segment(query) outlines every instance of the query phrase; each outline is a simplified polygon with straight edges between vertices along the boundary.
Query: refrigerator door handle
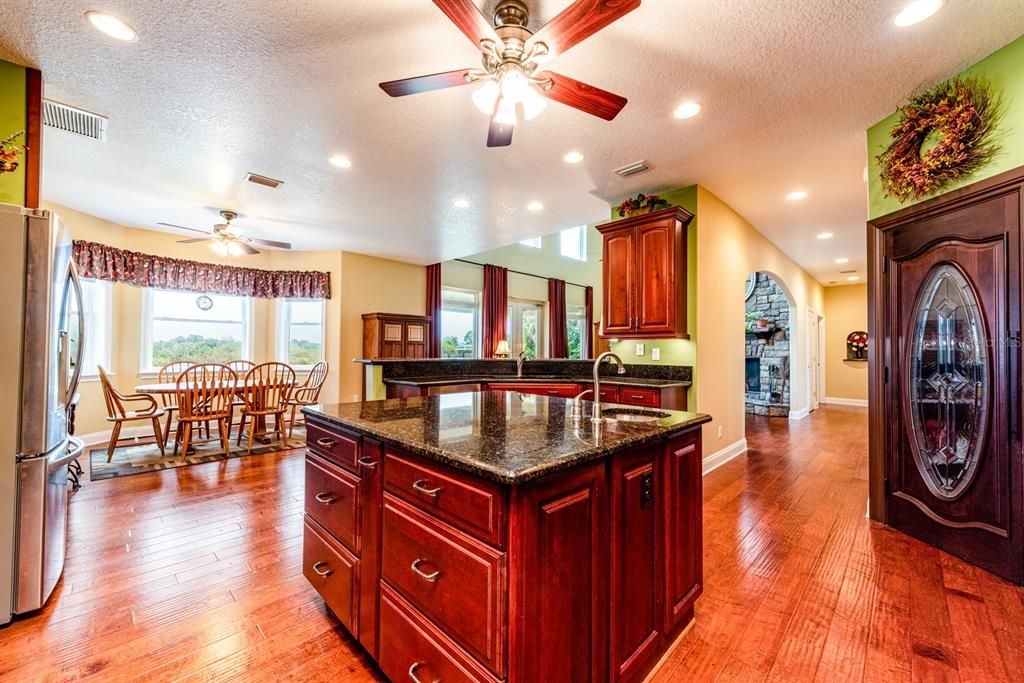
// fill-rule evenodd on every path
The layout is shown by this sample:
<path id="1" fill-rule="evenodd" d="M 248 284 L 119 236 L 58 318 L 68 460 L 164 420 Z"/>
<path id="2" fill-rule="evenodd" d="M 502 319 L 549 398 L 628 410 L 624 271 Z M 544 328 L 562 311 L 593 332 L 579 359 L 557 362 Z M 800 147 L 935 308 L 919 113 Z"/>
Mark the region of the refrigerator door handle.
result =
<path id="1" fill-rule="evenodd" d="M 80 280 L 73 260 L 69 265 L 69 278 L 77 303 L 78 314 L 77 318 L 78 332 L 75 363 L 71 381 L 67 385 L 67 392 L 65 396 L 65 405 L 70 405 L 78 388 L 82 370 L 82 364 L 84 360 L 84 351 L 86 342 L 85 335 L 84 306 L 84 298 Z M 63 346 L 66 350 L 67 342 L 67 331 L 61 332 Z M 62 368 L 67 368 L 66 364 L 62 361 Z"/>
<path id="2" fill-rule="evenodd" d="M 48 472 L 53 472 L 67 465 L 81 456 L 85 447 L 85 443 L 82 439 L 72 436 L 68 436 L 69 446 L 67 453 L 60 457 L 49 460 L 47 464 L 47 468 Z"/>

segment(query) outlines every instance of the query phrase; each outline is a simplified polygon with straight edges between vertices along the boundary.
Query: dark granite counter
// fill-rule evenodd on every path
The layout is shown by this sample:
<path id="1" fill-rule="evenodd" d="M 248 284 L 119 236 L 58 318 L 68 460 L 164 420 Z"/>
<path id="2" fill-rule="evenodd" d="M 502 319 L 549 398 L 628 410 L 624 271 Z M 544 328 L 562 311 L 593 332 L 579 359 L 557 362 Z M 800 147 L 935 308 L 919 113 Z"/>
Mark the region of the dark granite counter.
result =
<path id="1" fill-rule="evenodd" d="M 302 411 L 316 419 L 357 431 L 392 445 L 499 483 L 518 484 L 639 446 L 657 442 L 710 421 L 712 417 L 702 414 L 663 410 L 668 416 L 655 422 L 610 424 L 596 433 L 588 418 L 575 421 L 570 416 L 571 400 L 498 391 L 485 391 L 304 407 Z M 590 402 L 584 402 L 584 414 L 589 415 Z"/>
<path id="2" fill-rule="evenodd" d="M 391 378 L 383 379 L 384 384 L 391 384 L 415 386 L 439 386 L 482 383 L 522 383 L 529 384 L 570 383 L 593 384 L 593 375 L 579 376 L 540 376 L 532 375 L 521 377 L 505 375 L 475 375 L 454 377 L 449 376 L 435 377 Z M 601 376 L 601 385 L 662 388 L 671 387 L 689 387 L 692 383 L 687 380 L 678 380 L 621 376 Z"/>

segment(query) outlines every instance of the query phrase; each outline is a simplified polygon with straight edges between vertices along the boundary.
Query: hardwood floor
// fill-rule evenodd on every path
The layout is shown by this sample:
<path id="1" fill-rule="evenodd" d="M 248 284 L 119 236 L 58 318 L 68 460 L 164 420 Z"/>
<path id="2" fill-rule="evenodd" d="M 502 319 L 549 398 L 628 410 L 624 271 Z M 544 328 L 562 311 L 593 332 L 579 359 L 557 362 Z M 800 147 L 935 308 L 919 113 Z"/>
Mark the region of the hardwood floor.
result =
<path id="1" fill-rule="evenodd" d="M 705 592 L 697 603 L 697 621 L 655 677 L 655 681 L 1015 681 L 1024 680 L 1024 590 L 865 518 L 867 488 L 866 411 L 828 406 L 800 422 L 754 417 L 747 423 L 750 452 L 705 477 Z M 64 579 L 45 610 L 0 629 L 0 680 L 372 681 L 384 679 L 326 609 L 300 573 L 303 460 L 300 450 L 232 460 L 86 484 L 72 500 L 69 551 Z"/>

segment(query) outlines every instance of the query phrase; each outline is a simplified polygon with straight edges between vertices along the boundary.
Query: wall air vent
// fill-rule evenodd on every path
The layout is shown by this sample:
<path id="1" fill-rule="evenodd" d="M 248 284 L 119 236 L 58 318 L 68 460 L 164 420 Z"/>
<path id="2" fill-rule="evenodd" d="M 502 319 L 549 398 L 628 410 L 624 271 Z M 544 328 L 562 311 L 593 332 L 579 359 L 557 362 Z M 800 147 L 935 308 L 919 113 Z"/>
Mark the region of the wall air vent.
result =
<path id="1" fill-rule="evenodd" d="M 77 108 L 50 100 L 43 99 L 43 121 L 44 125 L 80 135 L 106 143 L 108 118 Z"/>
<path id="2" fill-rule="evenodd" d="M 614 172 L 622 177 L 626 177 L 645 172 L 649 170 L 649 167 L 643 159 L 614 170 Z"/>
<path id="3" fill-rule="evenodd" d="M 857 269 L 851 269 L 849 270 L 842 270 L 841 269 L 840 274 L 853 274 L 857 273 Z"/>
<path id="4" fill-rule="evenodd" d="M 250 172 L 246 176 L 246 180 L 255 184 L 271 188 L 276 188 L 283 184 L 283 181 Z"/>

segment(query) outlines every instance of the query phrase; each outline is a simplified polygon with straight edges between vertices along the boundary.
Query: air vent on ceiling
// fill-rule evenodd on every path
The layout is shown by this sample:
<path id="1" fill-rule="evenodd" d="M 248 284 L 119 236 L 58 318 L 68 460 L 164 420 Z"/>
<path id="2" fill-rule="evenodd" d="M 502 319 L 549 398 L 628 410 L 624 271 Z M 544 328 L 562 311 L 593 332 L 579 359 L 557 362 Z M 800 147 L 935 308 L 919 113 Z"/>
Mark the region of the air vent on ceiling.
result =
<path id="1" fill-rule="evenodd" d="M 106 142 L 108 118 L 77 108 L 50 100 L 43 99 L 43 121 L 44 125 L 80 135 L 103 142 Z"/>
<path id="2" fill-rule="evenodd" d="M 246 177 L 246 180 L 255 184 L 271 188 L 276 188 L 283 184 L 284 181 L 275 179 L 265 176 L 249 172 Z"/>
<path id="3" fill-rule="evenodd" d="M 615 173 L 623 177 L 627 177 L 633 175 L 648 171 L 649 167 L 643 159 L 614 170 Z"/>
<path id="4" fill-rule="evenodd" d="M 841 269 L 840 274 L 853 274 L 857 273 L 857 269 L 851 269 L 849 270 L 842 270 Z"/>

